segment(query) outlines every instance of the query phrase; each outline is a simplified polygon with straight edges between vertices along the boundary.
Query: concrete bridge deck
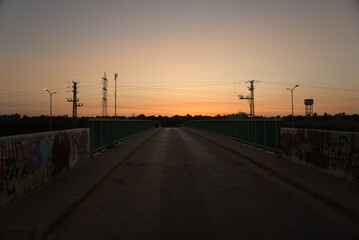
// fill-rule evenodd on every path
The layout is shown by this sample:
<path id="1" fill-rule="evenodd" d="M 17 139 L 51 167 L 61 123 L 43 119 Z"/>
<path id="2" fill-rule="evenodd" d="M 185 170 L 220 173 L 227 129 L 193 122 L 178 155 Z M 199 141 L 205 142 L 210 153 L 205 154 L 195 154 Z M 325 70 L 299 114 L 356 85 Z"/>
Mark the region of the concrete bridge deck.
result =
<path id="1" fill-rule="evenodd" d="M 353 184 L 328 174 L 293 162 L 285 161 L 272 154 L 208 133 L 180 128 L 165 128 L 148 131 L 101 154 L 93 157 L 77 167 L 52 181 L 37 191 L 0 209 L 0 239 L 53 239 L 238 239 L 355 239 L 359 238 L 358 223 L 358 207 L 359 193 Z"/>

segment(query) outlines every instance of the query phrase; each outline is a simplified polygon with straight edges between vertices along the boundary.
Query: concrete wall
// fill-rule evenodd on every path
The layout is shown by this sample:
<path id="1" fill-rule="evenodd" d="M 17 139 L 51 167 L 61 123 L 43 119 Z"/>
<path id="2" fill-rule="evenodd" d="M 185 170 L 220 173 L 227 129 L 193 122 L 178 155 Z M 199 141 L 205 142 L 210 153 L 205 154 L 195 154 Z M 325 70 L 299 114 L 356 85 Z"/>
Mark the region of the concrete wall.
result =
<path id="1" fill-rule="evenodd" d="M 63 172 L 72 167 L 82 160 L 88 157 L 90 152 L 89 145 L 89 129 L 75 129 L 73 130 L 60 131 L 2 137 L 0 137 L 0 206 L 5 204 L 13 199 L 30 191 L 39 186 L 58 174 Z"/>
<path id="2" fill-rule="evenodd" d="M 359 181 L 359 133 L 353 132 L 345 132 L 333 131 L 317 130 L 295 129 L 283 128 L 281 131 L 281 154 L 287 159 L 306 164 L 346 179 L 355 181 Z"/>

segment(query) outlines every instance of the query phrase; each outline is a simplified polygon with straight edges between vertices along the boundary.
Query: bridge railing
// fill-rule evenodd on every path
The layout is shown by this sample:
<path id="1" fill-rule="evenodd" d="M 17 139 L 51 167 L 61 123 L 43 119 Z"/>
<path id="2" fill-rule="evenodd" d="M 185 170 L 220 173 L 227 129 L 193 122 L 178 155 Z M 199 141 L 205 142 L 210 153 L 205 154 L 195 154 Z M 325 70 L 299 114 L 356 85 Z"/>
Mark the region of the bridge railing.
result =
<path id="1" fill-rule="evenodd" d="M 282 121 L 277 119 L 249 119 L 247 120 L 198 120 L 186 122 L 184 126 L 214 133 L 248 144 L 253 145 L 260 148 L 271 151 L 276 153 L 280 151 L 280 129 L 282 125 Z"/>
<path id="2" fill-rule="evenodd" d="M 93 153 L 107 147 L 108 145 L 113 144 L 117 142 L 122 141 L 132 136 L 142 132 L 159 126 L 159 123 L 155 121 L 143 120 L 133 120 L 111 119 L 89 119 L 88 124 L 89 129 L 90 127 L 90 145 L 91 153 Z"/>

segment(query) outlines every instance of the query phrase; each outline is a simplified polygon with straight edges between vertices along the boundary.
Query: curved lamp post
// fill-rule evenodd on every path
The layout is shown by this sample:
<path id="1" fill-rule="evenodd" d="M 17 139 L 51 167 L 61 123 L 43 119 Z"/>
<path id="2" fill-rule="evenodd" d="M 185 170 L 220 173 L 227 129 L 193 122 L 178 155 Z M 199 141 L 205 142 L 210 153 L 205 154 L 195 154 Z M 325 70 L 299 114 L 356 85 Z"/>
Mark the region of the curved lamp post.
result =
<path id="1" fill-rule="evenodd" d="M 52 131 L 52 95 L 57 93 L 55 92 L 51 92 L 49 89 L 45 88 L 44 87 L 44 91 L 47 91 L 50 95 L 50 131 Z"/>
<path id="2" fill-rule="evenodd" d="M 294 115 L 293 100 L 293 90 L 300 85 L 295 85 L 292 89 L 288 88 L 285 90 L 290 90 L 291 91 L 291 95 L 292 109 L 292 128 L 294 128 Z"/>

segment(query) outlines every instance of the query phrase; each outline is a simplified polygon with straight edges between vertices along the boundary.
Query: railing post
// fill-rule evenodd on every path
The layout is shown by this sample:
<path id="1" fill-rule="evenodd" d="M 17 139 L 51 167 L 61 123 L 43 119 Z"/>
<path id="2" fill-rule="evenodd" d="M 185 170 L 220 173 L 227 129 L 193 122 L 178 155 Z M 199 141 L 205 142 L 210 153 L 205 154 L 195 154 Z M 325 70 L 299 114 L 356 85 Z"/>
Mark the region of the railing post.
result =
<path id="1" fill-rule="evenodd" d="M 264 121 L 263 124 L 263 128 L 264 132 L 263 137 L 264 137 L 263 142 L 266 147 L 268 147 L 267 138 L 267 130 L 268 132 L 266 121 Z"/>
<path id="2" fill-rule="evenodd" d="M 100 136 L 101 142 L 100 146 L 103 146 L 103 130 L 102 127 L 103 129 L 102 122 L 103 121 L 100 121 Z"/>
<path id="3" fill-rule="evenodd" d="M 278 129 L 278 125 L 279 121 L 276 121 L 275 128 L 276 132 L 275 136 L 276 134 L 275 139 L 275 145 L 276 149 L 279 149 L 280 151 L 280 146 L 279 142 L 280 136 L 280 129 Z"/>
<path id="4" fill-rule="evenodd" d="M 90 148 L 91 151 L 94 147 L 94 139 L 95 141 L 94 136 L 94 123 L 92 120 L 90 123 L 91 128 L 90 129 L 90 137 L 91 135 L 90 144 L 91 142 L 90 146 L 91 150 Z"/>
<path id="5" fill-rule="evenodd" d="M 106 122 L 108 123 L 107 126 L 107 144 L 111 143 L 110 142 L 110 121 Z"/>
<path id="6" fill-rule="evenodd" d="M 257 120 L 254 120 L 254 142 L 256 146 L 258 144 L 257 139 Z"/>

